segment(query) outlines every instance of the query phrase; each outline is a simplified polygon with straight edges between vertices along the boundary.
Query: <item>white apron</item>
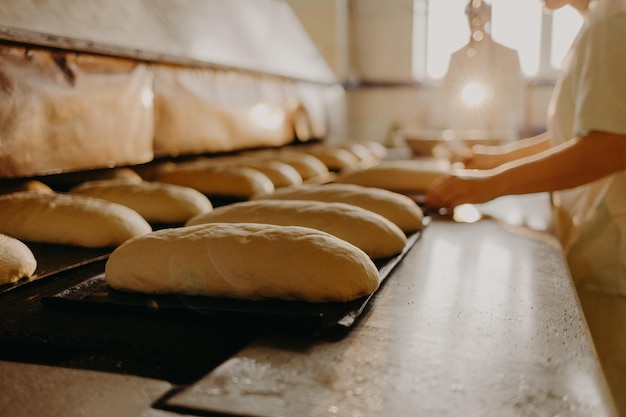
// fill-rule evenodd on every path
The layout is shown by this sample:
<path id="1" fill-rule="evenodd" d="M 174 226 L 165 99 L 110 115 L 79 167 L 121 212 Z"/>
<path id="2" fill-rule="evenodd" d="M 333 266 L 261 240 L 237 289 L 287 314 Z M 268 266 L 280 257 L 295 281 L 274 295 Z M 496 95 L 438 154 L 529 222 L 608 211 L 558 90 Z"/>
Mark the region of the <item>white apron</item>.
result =
<path id="1" fill-rule="evenodd" d="M 567 59 L 563 76 L 556 87 L 549 111 L 549 132 L 554 144 L 562 143 L 574 137 L 584 136 L 592 131 L 604 131 L 626 135 L 626 45 L 626 1 L 622 0 L 591 1 L 588 15 Z M 572 275 L 578 287 L 608 293 L 626 295 L 626 172 L 621 172 L 575 189 L 554 193 L 556 228 L 565 251 Z"/>

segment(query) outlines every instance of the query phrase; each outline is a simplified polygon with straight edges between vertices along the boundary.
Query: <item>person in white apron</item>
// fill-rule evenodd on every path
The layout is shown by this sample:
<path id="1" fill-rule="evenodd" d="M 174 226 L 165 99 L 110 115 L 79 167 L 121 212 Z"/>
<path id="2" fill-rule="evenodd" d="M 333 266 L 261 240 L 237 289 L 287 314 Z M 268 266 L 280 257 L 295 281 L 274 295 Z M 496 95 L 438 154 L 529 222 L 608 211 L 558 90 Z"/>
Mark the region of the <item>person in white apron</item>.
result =
<path id="1" fill-rule="evenodd" d="M 523 91 L 522 75 L 518 52 L 494 41 L 488 29 L 491 19 L 491 6 L 483 0 L 469 0 L 465 8 L 470 30 L 469 42 L 451 55 L 447 72 L 443 80 L 443 89 L 447 127 L 457 132 L 459 136 L 474 136 L 480 132 L 484 138 L 498 137 L 506 141 L 518 139 L 517 129 L 519 125 Z"/>
<path id="2" fill-rule="evenodd" d="M 556 228 L 608 381 L 618 406 L 626 417 L 626 45 L 626 0 L 544 0 L 545 8 L 554 9 L 569 5 L 581 11 L 585 21 L 566 60 L 564 71 L 555 88 L 549 109 L 548 131 L 541 136 L 514 142 L 504 146 L 475 148 L 466 161 L 466 168 L 474 168 L 435 182 L 427 192 L 425 202 L 428 207 L 449 209 L 464 203 L 482 203 L 501 196 L 541 192 L 553 192 Z"/>

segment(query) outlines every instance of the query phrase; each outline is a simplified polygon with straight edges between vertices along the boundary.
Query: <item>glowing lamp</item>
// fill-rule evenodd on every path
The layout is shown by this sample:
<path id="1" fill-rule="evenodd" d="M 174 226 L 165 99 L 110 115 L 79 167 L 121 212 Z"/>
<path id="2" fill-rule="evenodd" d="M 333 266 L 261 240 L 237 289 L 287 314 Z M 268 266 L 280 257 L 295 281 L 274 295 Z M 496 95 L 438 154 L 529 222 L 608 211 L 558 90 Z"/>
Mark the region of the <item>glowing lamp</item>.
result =
<path id="1" fill-rule="evenodd" d="M 486 96 L 486 92 L 485 88 L 481 85 L 477 83 L 468 83 L 463 89 L 461 93 L 461 98 L 465 104 L 474 106 L 479 105 L 485 101 Z"/>

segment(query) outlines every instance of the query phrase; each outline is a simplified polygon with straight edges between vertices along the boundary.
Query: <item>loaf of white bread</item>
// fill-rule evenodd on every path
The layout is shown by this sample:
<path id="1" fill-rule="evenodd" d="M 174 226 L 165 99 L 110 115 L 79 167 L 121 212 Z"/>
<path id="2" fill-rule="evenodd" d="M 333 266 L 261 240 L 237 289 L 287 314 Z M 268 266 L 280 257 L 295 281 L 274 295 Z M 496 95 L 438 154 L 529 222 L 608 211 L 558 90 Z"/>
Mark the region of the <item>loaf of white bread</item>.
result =
<path id="1" fill-rule="evenodd" d="M 240 223 L 236 224 L 218 223 L 160 230 L 129 240 L 114 250 L 107 261 L 105 269 L 106 282 L 113 289 L 146 293 L 171 293 L 252 300 L 267 299 L 299 300 L 313 302 L 349 301 L 372 293 L 379 287 L 380 277 L 377 268 L 365 253 L 353 245 L 328 233 L 305 227 Z"/>
<path id="2" fill-rule="evenodd" d="M 256 159 L 267 160 L 274 160 L 288 164 L 298 171 L 303 180 L 311 182 L 316 181 L 320 182 L 327 180 L 330 176 L 330 172 L 327 166 L 319 159 L 312 155 L 303 152 L 295 151 L 293 147 L 286 147 L 278 149 L 268 149 L 251 151 L 243 153 L 244 156 L 249 156 Z"/>
<path id="3" fill-rule="evenodd" d="M 259 160 L 252 158 L 241 158 L 237 158 L 233 163 L 238 166 L 242 166 L 255 169 L 266 175 L 272 182 L 275 188 L 279 188 L 289 186 L 298 185 L 303 183 L 302 175 L 292 166 L 284 162 L 276 160 Z"/>
<path id="4" fill-rule="evenodd" d="M 360 186 L 352 184 L 331 183 L 322 185 L 305 185 L 294 187 L 288 187 L 275 190 L 274 193 L 258 195 L 252 199 L 295 200 L 334 202 L 340 202 L 357 206 L 377 213 L 390 220 L 406 233 L 414 232 L 423 228 L 423 211 L 414 200 L 405 195 L 380 188 Z"/>
<path id="5" fill-rule="evenodd" d="M 0 285 L 4 285 L 14 283 L 22 279 L 30 279 L 36 271 L 37 265 L 36 259 L 29 247 L 19 240 L 4 234 L 0 234 Z"/>
<path id="6" fill-rule="evenodd" d="M 31 191 L 43 193 L 52 193 L 55 191 L 44 183 L 38 180 L 12 179 L 8 180 L 0 180 L 0 195 L 14 193 L 12 192 L 27 191 Z"/>
<path id="7" fill-rule="evenodd" d="M 359 157 L 349 150 L 344 147 L 331 146 L 323 143 L 316 143 L 299 146 L 299 147 L 293 149 L 297 151 L 312 155 L 322 161 L 330 171 L 340 171 L 360 167 L 360 161 Z"/>
<path id="8" fill-rule="evenodd" d="M 449 164 L 445 165 L 422 164 L 418 161 L 406 160 L 398 161 L 384 161 L 374 166 L 368 168 L 351 170 L 343 172 L 336 180 L 337 183 L 345 183 L 385 189 L 392 191 L 409 195 L 420 194 L 424 193 L 433 181 L 450 174 L 450 169 Z"/>
<path id="9" fill-rule="evenodd" d="M 268 177 L 273 184 L 275 188 L 303 184 L 303 178 L 295 168 L 289 164 L 278 160 L 263 158 L 259 158 L 248 155 L 234 155 L 230 156 L 206 157 L 199 157 L 193 160 L 177 165 L 184 168 L 194 167 L 198 168 L 224 165 L 236 167 L 245 167 L 255 169 Z"/>
<path id="10" fill-rule="evenodd" d="M 172 165 L 156 172 L 154 177 L 156 181 L 189 187 L 197 190 L 204 194 L 212 196 L 227 196 L 243 198 L 248 198 L 256 194 L 273 192 L 275 187 L 271 180 L 263 173 L 255 169 L 247 167 L 216 164 L 212 165 Z"/>
<path id="11" fill-rule="evenodd" d="M 72 245 L 86 247 L 103 247 L 116 246 L 130 238 L 150 232 L 152 229 L 148 222 L 135 211 L 125 206 L 100 199 L 84 196 L 59 193 L 43 193 L 24 191 L 0 196 L 0 232 L 24 241 Z"/>
<path id="12" fill-rule="evenodd" d="M 188 226 L 209 223 L 258 223 L 280 225 L 293 225 L 313 228 L 329 233 L 346 241 L 361 249 L 369 256 L 374 259 L 389 257 L 400 253 L 405 247 L 407 240 L 406 235 L 392 222 L 380 215 L 370 211 L 350 204 L 327 202 L 291 200 L 257 200 L 231 204 L 226 206 L 219 207 L 210 212 L 193 217 L 185 224 Z"/>
<path id="13" fill-rule="evenodd" d="M 123 180 L 109 180 L 87 181 L 71 189 L 70 193 L 98 198 L 120 204 L 129 207 L 138 213 L 149 222 L 160 223 L 183 223 L 192 217 L 212 210 L 212 204 L 206 196 L 193 188 L 158 182 L 143 181 L 139 182 Z"/>
<path id="14" fill-rule="evenodd" d="M 340 149 L 345 149 L 354 154 L 358 161 L 358 167 L 365 168 L 376 165 L 381 162 L 381 158 L 379 157 L 377 152 L 371 149 L 365 144 L 357 142 L 351 141 L 345 141 L 347 142 L 342 142 L 335 145 L 334 146 Z"/>

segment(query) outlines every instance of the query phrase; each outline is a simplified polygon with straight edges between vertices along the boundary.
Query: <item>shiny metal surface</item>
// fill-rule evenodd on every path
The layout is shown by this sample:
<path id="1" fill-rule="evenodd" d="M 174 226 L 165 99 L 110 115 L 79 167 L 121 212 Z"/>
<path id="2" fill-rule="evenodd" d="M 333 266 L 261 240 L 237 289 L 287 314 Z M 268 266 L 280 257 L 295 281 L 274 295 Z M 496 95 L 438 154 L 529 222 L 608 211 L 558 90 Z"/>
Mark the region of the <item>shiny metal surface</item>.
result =
<path id="1" fill-rule="evenodd" d="M 575 416 L 617 417 L 591 338 L 558 242 L 548 233 L 527 228 L 531 216 L 512 216 L 519 221 L 504 224 L 497 214 L 508 216 L 525 207 L 526 200 L 499 201 L 496 207 L 478 207 L 484 218 L 473 223 L 456 223 L 444 218 L 433 219 L 422 236 L 380 289 L 354 327 L 344 333 L 320 333 L 266 332 L 198 381 L 173 392 L 165 381 L 96 372 L 0 362 L 0 415 L 76 415 L 134 417 L 156 417 L 210 414 L 268 416 L 339 416 L 358 417 L 381 416 Z"/>
<path id="2" fill-rule="evenodd" d="M 469 225 L 435 220 L 374 299 L 369 312 L 351 332 L 338 340 L 315 336 L 270 335 L 252 344 L 194 385 L 170 399 L 168 404 L 204 410 L 265 416 L 449 416 L 524 416 L 528 415 L 611 416 L 615 414 L 595 352 L 558 244 L 548 235 L 523 228 L 504 226 L 497 221 L 484 219 Z"/>
<path id="3" fill-rule="evenodd" d="M 97 372 L 0 361 L 0 386 L 2 390 L 0 397 L 0 415 L 10 417 L 52 416 L 75 417 L 81 416 L 100 417 L 117 417 L 138 416 L 154 402 L 172 388 L 169 383 L 157 380 Z"/>

